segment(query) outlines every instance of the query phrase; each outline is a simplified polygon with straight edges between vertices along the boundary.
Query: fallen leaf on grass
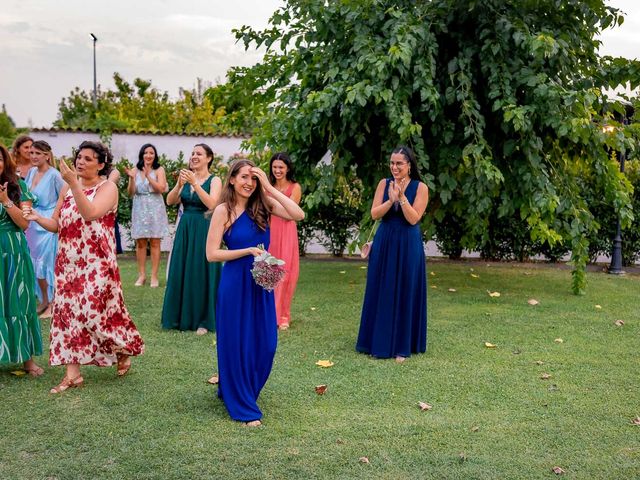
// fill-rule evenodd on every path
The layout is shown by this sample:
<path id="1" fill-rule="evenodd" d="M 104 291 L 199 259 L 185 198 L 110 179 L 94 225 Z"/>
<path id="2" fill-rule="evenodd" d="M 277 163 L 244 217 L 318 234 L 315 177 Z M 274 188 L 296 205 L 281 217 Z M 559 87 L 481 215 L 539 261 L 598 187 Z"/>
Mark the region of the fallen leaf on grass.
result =
<path id="1" fill-rule="evenodd" d="M 538 302 L 537 300 L 532 298 L 527 301 L 528 304 L 534 306 L 539 304 L 539 300 Z"/>
<path id="2" fill-rule="evenodd" d="M 563 343 L 563 339 L 561 338 L 557 338 L 553 341 L 556 343 Z"/>
<path id="3" fill-rule="evenodd" d="M 617 320 L 613 323 L 617 326 L 622 326 L 626 323 L 622 320 Z"/>
<path id="4" fill-rule="evenodd" d="M 315 311 L 316 309 L 316 307 L 310 307 L 310 310 Z"/>
<path id="5" fill-rule="evenodd" d="M 498 346 L 489 342 L 485 342 L 484 346 L 487 348 L 492 349 L 497 347 Z"/>
<path id="6" fill-rule="evenodd" d="M 365 464 L 369 464 L 370 462 L 368 458 L 369 457 L 363 456 L 358 459 L 359 462 Z"/>
<path id="7" fill-rule="evenodd" d="M 327 385 L 322 384 L 315 387 L 315 391 L 318 395 L 322 395 L 326 392 L 327 388 Z"/>
<path id="8" fill-rule="evenodd" d="M 344 440 L 343 440 L 339 438 L 336 440 L 336 444 L 343 444 L 345 443 Z"/>
<path id="9" fill-rule="evenodd" d="M 631 423 L 634 425 L 636 425 L 640 426 L 640 417 L 635 417 L 632 421 Z"/>
<path id="10" fill-rule="evenodd" d="M 599 310 L 603 308 L 602 307 L 601 305 L 595 305 L 595 308 Z"/>
<path id="11" fill-rule="evenodd" d="M 431 271 L 430 274 L 431 276 L 435 276 L 437 274 L 433 271 Z"/>
<path id="12" fill-rule="evenodd" d="M 315 364 L 323 368 L 328 368 L 333 366 L 335 364 L 329 360 L 318 360 Z"/>
<path id="13" fill-rule="evenodd" d="M 551 378 L 551 374 L 547 373 L 544 373 L 540 375 L 540 379 L 546 380 L 550 378 Z"/>
<path id="14" fill-rule="evenodd" d="M 448 291 L 451 292 L 456 292 L 456 289 L 452 288 L 449 288 Z"/>
<path id="15" fill-rule="evenodd" d="M 10 373 L 15 376 L 22 376 L 26 375 L 26 372 L 23 370 L 14 370 L 16 371 L 11 371 Z"/>
<path id="16" fill-rule="evenodd" d="M 558 466 L 554 466 L 551 471 L 557 475 L 561 475 L 565 473 L 565 472 L 562 468 Z"/>
<path id="17" fill-rule="evenodd" d="M 466 461 L 467 459 L 466 454 L 464 452 L 460 452 L 458 456 L 459 458 L 459 462 L 462 463 Z"/>
<path id="18" fill-rule="evenodd" d="M 472 432 L 476 432 L 479 431 L 480 427 L 478 426 L 473 426 L 471 429 Z"/>
<path id="19" fill-rule="evenodd" d="M 437 289 L 438 288 L 437 285 L 431 285 L 432 290 L 433 289 Z"/>
<path id="20" fill-rule="evenodd" d="M 538 359 L 535 363 L 538 365 L 543 365 L 544 363 L 543 361 L 539 360 Z"/>
<path id="21" fill-rule="evenodd" d="M 494 291 L 496 292 L 487 291 L 490 297 L 500 297 L 500 292 Z"/>
<path id="22" fill-rule="evenodd" d="M 428 411 L 432 409 L 433 407 L 432 405 L 424 402 L 419 401 L 421 402 L 418 402 L 418 405 L 421 411 Z"/>
<path id="23" fill-rule="evenodd" d="M 472 278 L 479 278 L 479 275 L 472 273 L 470 274 Z"/>
<path id="24" fill-rule="evenodd" d="M 364 269 L 363 270 L 368 268 L 365 266 L 361 266 L 360 269 Z"/>
<path id="25" fill-rule="evenodd" d="M 344 271 L 339 271 L 340 274 L 346 274 L 346 271 L 342 270 Z"/>

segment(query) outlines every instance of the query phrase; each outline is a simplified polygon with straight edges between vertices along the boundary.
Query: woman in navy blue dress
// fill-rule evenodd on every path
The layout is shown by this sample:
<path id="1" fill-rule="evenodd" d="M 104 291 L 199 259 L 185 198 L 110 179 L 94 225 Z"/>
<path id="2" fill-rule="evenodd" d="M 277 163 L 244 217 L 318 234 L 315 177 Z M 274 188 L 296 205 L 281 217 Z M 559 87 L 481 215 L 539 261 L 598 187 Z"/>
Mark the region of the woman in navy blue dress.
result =
<path id="1" fill-rule="evenodd" d="M 304 219 L 304 213 L 295 202 L 271 185 L 265 173 L 248 160 L 239 160 L 233 164 L 221 194 L 220 204 L 214 209 L 207 239 L 206 251 L 208 262 L 224 262 L 219 285 L 216 309 L 216 325 L 219 378 L 218 396 L 222 399 L 231 418 L 245 423 L 249 426 L 259 426 L 262 413 L 257 404 L 258 397 L 270 374 L 277 345 L 277 325 L 274 295 L 255 283 L 251 274 L 253 258 L 264 252 L 258 246 L 268 250 L 270 237 L 269 224 L 271 214 L 285 219 L 298 221 Z M 223 241 L 227 248 L 222 248 Z"/>
<path id="2" fill-rule="evenodd" d="M 375 235 L 369 258 L 366 288 L 356 349 L 360 352 L 369 354 L 377 358 L 394 358 L 400 363 L 413 353 L 426 352 L 427 328 L 426 266 L 421 232 L 419 224 L 428 203 L 428 187 L 421 181 L 413 151 L 403 146 L 393 150 L 390 159 L 391 178 L 381 179 L 377 187 L 371 211 L 372 218 L 381 222 Z"/>

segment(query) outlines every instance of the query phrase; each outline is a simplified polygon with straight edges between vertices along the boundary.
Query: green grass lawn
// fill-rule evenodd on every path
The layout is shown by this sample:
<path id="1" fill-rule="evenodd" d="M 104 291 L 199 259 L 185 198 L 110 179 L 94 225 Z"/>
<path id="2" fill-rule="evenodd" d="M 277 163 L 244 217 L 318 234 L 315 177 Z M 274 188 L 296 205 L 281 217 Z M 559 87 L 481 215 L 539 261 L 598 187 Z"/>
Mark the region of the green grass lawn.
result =
<path id="1" fill-rule="evenodd" d="M 303 261 L 290 330 L 281 333 L 272 375 L 260 397 L 264 426 L 253 430 L 231 420 L 206 379 L 215 371 L 215 336 L 163 331 L 159 325 L 164 289 L 134 288 L 135 263 L 124 256 L 120 262 L 127 304 L 145 340 L 147 353 L 135 360 L 128 376 L 116 379 L 115 368 L 84 367 L 85 387 L 54 396 L 47 392 L 63 376 L 63 369 L 47 367 L 43 377 L 13 376 L 16 366 L 0 366 L 0 398 L 4 407 L 0 429 L 0 479 L 140 478 L 307 479 L 318 478 L 433 479 L 553 479 L 552 466 L 563 467 L 566 478 L 599 479 L 640 479 L 640 427 L 631 423 L 640 413 L 639 278 L 589 274 L 588 296 L 578 297 L 570 294 L 570 273 L 552 266 L 433 262 L 428 265 L 428 352 L 398 364 L 391 360 L 375 360 L 354 351 L 366 273 L 363 261 Z M 332 368 L 320 368 L 314 363 L 324 358 L 335 363 Z M 315 385 L 327 384 L 325 395 L 316 395 Z M 420 411 L 419 400 L 433 405 L 431 411 Z M 491 298 L 486 291 L 500 291 L 501 297 Z M 541 302 L 533 307 L 526 302 L 532 298 Z M 48 323 L 43 322 L 43 332 L 48 339 Z"/>

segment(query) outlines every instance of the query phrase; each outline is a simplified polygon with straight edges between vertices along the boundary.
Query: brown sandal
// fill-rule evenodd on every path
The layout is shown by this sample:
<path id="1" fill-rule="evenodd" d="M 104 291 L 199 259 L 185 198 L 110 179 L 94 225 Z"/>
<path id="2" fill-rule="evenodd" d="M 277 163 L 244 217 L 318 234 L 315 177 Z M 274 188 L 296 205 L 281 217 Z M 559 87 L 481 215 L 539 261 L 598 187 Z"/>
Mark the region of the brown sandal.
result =
<path id="1" fill-rule="evenodd" d="M 31 376 L 36 377 L 40 376 L 44 373 L 44 369 L 35 363 L 36 362 L 31 358 L 23 363 L 23 370 Z"/>
<path id="2" fill-rule="evenodd" d="M 50 389 L 50 394 L 56 394 L 61 393 L 71 388 L 78 388 L 83 386 L 83 376 L 79 375 L 73 379 L 70 378 L 65 375 L 65 376 L 60 384 Z"/>
<path id="3" fill-rule="evenodd" d="M 131 359 L 129 355 L 121 354 L 117 354 L 117 375 L 120 377 L 125 376 L 131 368 Z"/>
<path id="4" fill-rule="evenodd" d="M 206 383 L 213 385 L 215 385 L 219 383 L 219 379 L 218 375 L 214 375 L 206 381 L 208 382 Z"/>

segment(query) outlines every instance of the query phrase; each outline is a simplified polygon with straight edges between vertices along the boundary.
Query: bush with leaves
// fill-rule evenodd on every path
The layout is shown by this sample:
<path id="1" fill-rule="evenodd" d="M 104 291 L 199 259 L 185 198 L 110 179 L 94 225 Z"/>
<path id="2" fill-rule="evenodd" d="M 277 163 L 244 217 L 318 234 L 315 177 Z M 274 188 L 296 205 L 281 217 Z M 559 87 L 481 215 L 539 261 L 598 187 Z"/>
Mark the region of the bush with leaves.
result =
<path id="1" fill-rule="evenodd" d="M 486 1 L 437 0 L 418 2 L 411 0 L 364 0 L 360 2 L 311 2 L 304 0 L 285 0 L 263 31 L 246 26 L 236 30 L 236 38 L 248 48 L 267 48 L 262 62 L 242 71 L 243 81 L 252 83 L 268 108 L 252 138 L 257 149 L 276 144 L 295 158 L 298 175 L 312 177 L 317 162 L 328 147 L 334 154 L 337 173 L 354 167 L 364 186 L 366 199 L 371 196 L 378 179 L 385 175 L 388 153 L 400 142 L 413 146 L 433 196 L 437 196 L 422 227 L 429 228 L 432 220 L 454 215 L 460 220 L 462 246 L 471 250 L 490 241 L 491 219 L 523 221 L 532 243 L 569 246 L 572 252 L 574 293 L 585 292 L 589 239 L 598 229 L 585 192 L 577 187 L 583 175 L 595 175 L 595 188 L 615 210 L 626 227 L 632 220 L 630 187 L 606 154 L 605 146 L 619 151 L 631 141 L 625 128 L 619 136 L 604 136 L 598 125 L 604 121 L 603 89 L 630 82 L 631 89 L 640 84 L 640 62 L 599 56 L 599 33 L 624 21 L 620 11 L 599 0 Z"/>
<path id="2" fill-rule="evenodd" d="M 311 179 L 307 179 L 308 189 L 309 194 L 302 200 L 307 219 L 302 234 L 314 235 L 320 243 L 335 256 L 341 257 L 349 245 L 363 216 L 361 212 L 363 187 L 361 181 L 356 177 L 354 169 L 342 173 L 336 172 L 333 165 L 319 165 L 317 169 L 317 174 Z M 308 240 L 304 237 L 303 244 Z"/>

